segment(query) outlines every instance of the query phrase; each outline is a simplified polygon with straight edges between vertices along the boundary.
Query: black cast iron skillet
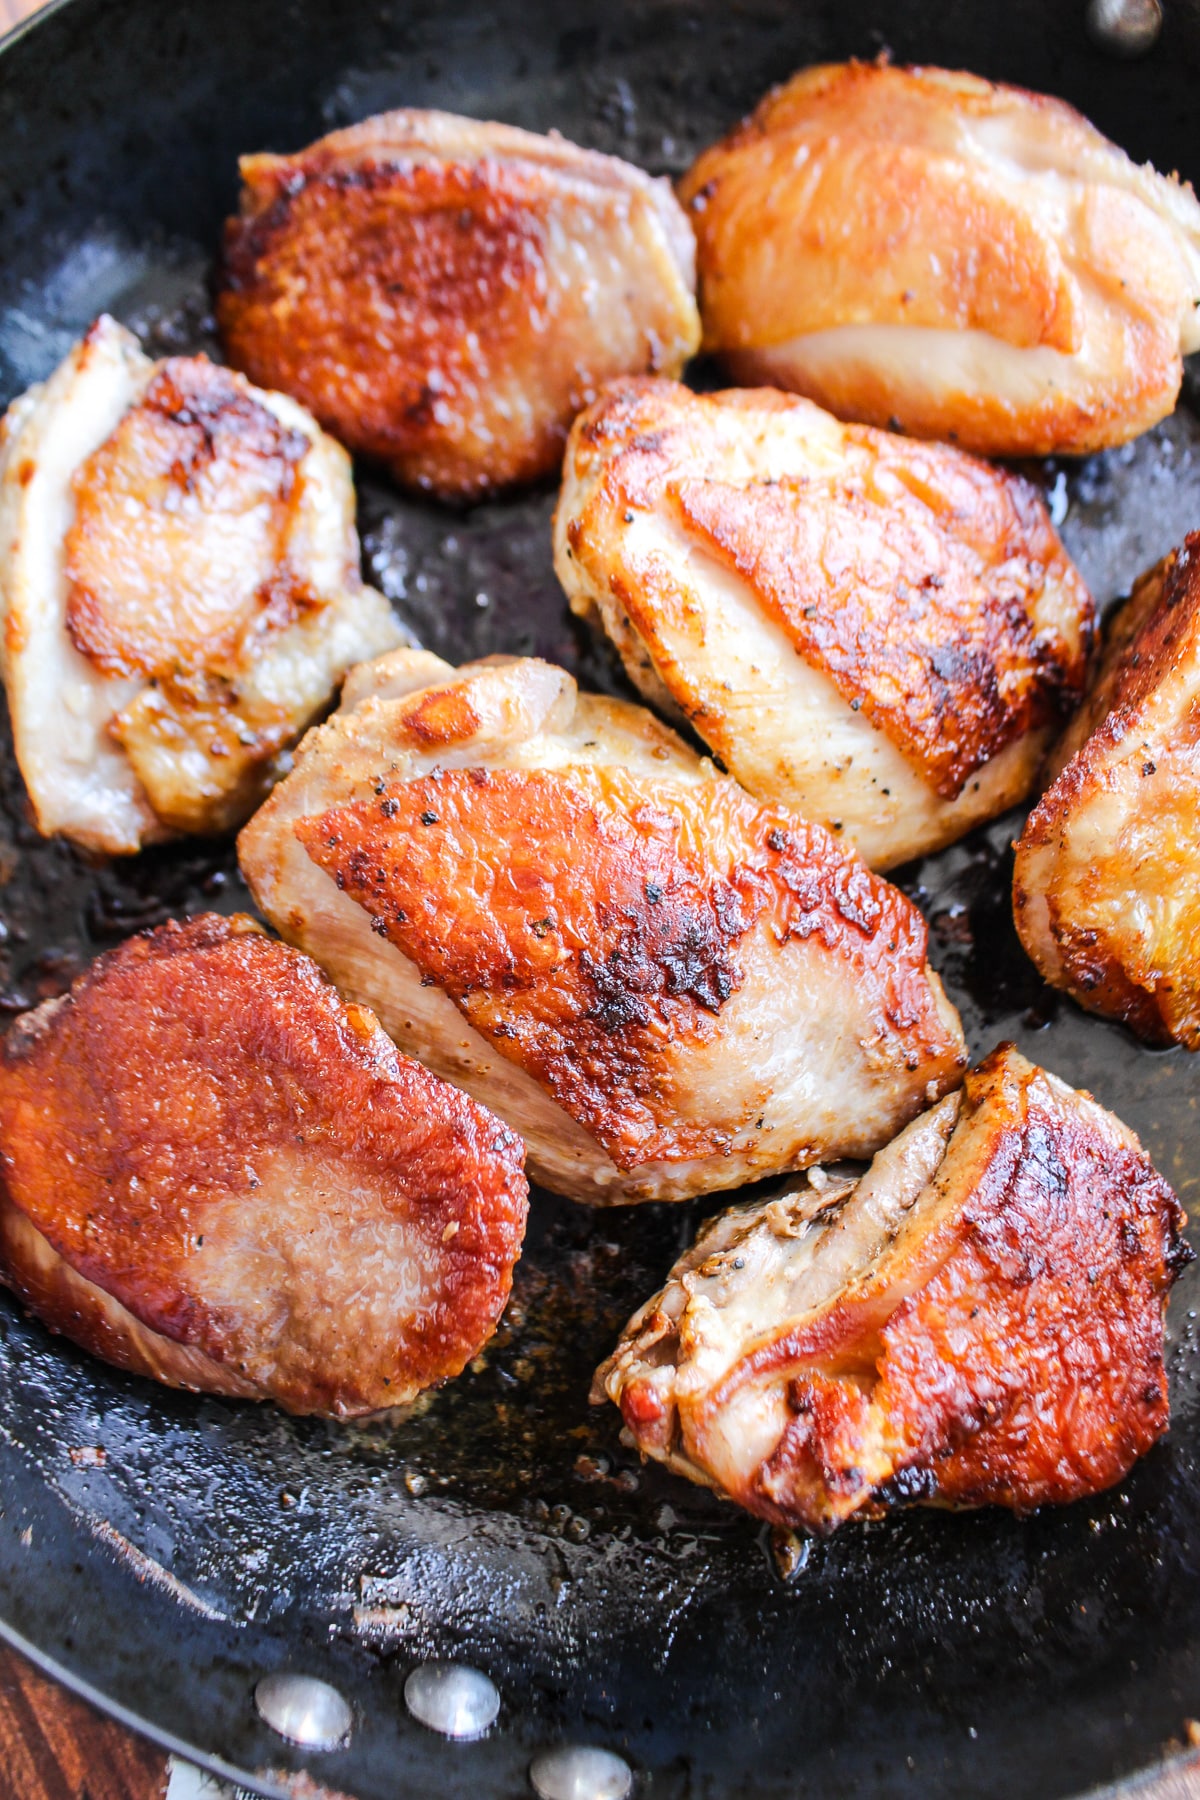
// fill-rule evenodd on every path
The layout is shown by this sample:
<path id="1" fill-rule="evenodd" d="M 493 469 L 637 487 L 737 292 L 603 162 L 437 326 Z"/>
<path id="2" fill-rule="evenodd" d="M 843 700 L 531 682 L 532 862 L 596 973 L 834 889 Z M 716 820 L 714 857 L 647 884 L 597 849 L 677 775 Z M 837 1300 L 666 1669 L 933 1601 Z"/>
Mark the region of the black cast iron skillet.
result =
<path id="1" fill-rule="evenodd" d="M 297 1769 L 360 1799 L 516 1800 L 535 1750 L 561 1740 L 603 1743 L 629 1759 L 643 1796 L 1060 1796 L 1154 1765 L 1200 1713 L 1200 1443 L 1195 1266 L 1170 1309 L 1173 1431 L 1114 1494 L 1029 1519 L 908 1513 L 810 1547 L 786 1584 L 755 1521 L 636 1459 L 619 1444 L 617 1413 L 586 1405 L 590 1371 L 696 1229 L 697 1206 L 597 1213 L 539 1194 L 508 1320 L 480 1363 L 409 1422 L 352 1429 L 290 1420 L 272 1409 L 175 1395 L 88 1361 L 0 1299 L 0 1630 L 65 1680 L 156 1737 L 271 1793 Z M 907 0 L 423 0 L 63 0 L 0 53 L 0 399 L 44 375 L 102 306 L 131 322 L 158 353 L 211 342 L 206 283 L 222 217 L 235 206 L 238 151 L 289 148 L 391 104 L 431 104 L 567 135 L 673 172 L 797 65 L 877 50 L 967 68 L 1066 96 L 1137 157 L 1200 173 L 1195 111 L 1200 22 L 1176 0 L 1155 54 L 1125 65 L 1090 47 L 1077 0 Z M 1120 1112 L 1191 1205 L 1200 1199 L 1200 1062 L 1151 1052 L 1046 991 L 1016 948 L 1007 901 L 1013 816 L 904 875 L 931 919 L 933 952 L 979 1053 L 1004 1036 Z M 573 627 L 550 568 L 549 492 L 461 515 L 404 499 L 364 470 L 360 507 L 370 574 L 429 646 L 456 661 L 493 650 L 535 651 L 619 692 L 613 665 Z M 36 838 L 10 752 L 0 777 L 0 1006 L 10 1013 L 62 988 L 95 951 L 174 912 L 247 903 L 229 843 L 100 864 Z M 1200 427 L 1186 407 L 1135 446 L 1065 469 L 1040 467 L 1071 549 L 1103 602 L 1200 521 Z M 406 1717 L 401 1685 L 411 1666 L 432 1655 L 465 1659 L 493 1676 L 504 1700 L 498 1727 L 482 1743 L 450 1746 Z M 349 1747 L 323 1756 L 291 1749 L 257 1720 L 250 1696 L 259 1675 L 283 1667 L 326 1676 L 354 1703 Z"/>

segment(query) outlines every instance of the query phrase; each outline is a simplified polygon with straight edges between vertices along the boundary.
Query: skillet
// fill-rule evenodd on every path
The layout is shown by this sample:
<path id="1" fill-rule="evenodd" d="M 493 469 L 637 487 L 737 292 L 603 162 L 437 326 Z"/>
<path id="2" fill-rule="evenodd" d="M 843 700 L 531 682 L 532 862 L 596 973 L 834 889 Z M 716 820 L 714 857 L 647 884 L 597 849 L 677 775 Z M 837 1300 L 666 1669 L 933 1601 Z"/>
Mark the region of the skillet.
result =
<path id="1" fill-rule="evenodd" d="M 60 1678 L 161 1742 L 263 1794 L 312 1793 L 302 1775 L 358 1800 L 516 1800 L 535 1752 L 560 1741 L 603 1744 L 623 1755 L 652 1800 L 724 1800 L 728 1796 L 1064 1796 L 1133 1775 L 1178 1750 L 1200 1705 L 1200 1265 L 1178 1283 L 1168 1323 L 1174 1427 L 1117 1491 L 1058 1513 L 897 1516 L 796 1551 L 787 1582 L 758 1523 L 637 1459 L 620 1445 L 617 1413 L 587 1407 L 590 1371 L 696 1229 L 698 1204 L 599 1214 L 538 1193 L 507 1321 L 478 1364 L 411 1419 L 347 1428 L 158 1389 L 87 1360 L 0 1296 L 0 1632 Z M 285 149 L 392 104 L 428 104 L 548 130 L 672 174 L 799 64 L 885 49 L 1062 94 L 1135 156 L 1200 176 L 1193 98 L 1200 59 L 1200 14 L 1174 0 L 1159 47 L 1141 62 L 1118 62 L 1089 42 L 1077 0 L 904 0 L 424 0 L 61 0 L 0 50 L 0 399 L 44 375 L 103 306 L 135 326 L 155 354 L 213 345 L 207 280 L 222 217 L 235 206 L 238 151 Z M 1005 1036 L 1127 1119 L 1189 1207 L 1200 1203 L 1200 1062 L 1147 1050 L 1047 991 L 1018 951 L 1008 911 L 1013 815 L 900 875 L 931 919 L 931 949 L 978 1054 Z M 549 491 L 459 514 L 405 498 L 362 469 L 359 506 L 368 573 L 426 645 L 456 662 L 497 649 L 550 656 L 596 687 L 624 691 L 614 664 L 572 624 L 550 568 Z M 0 770 L 0 1006 L 7 1015 L 62 989 L 95 952 L 170 914 L 247 904 L 230 843 L 186 846 L 105 865 L 36 837 L 7 740 Z M 1133 446 L 1068 467 L 1037 465 L 1067 542 L 1102 603 L 1200 521 L 1200 427 L 1186 396 L 1176 416 Z M 459 1658 L 489 1673 L 502 1696 L 499 1723 L 480 1743 L 448 1744 L 406 1715 L 403 1679 L 427 1657 Z M 325 1677 L 352 1703 L 349 1744 L 322 1754 L 290 1747 L 257 1717 L 251 1695 L 261 1675 L 285 1668 Z"/>

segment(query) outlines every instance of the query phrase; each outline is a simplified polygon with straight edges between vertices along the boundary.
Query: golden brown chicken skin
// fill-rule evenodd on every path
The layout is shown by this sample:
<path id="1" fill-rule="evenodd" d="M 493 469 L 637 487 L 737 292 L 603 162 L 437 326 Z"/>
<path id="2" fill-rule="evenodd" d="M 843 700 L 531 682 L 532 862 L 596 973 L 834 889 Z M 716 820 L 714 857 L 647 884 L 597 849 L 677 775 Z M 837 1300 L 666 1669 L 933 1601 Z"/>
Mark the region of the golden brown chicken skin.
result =
<path id="1" fill-rule="evenodd" d="M 874 867 L 887 867 L 939 847 L 1026 796 L 1056 725 L 1082 693 L 1093 629 L 1094 606 L 1030 484 L 957 451 L 839 422 L 806 400 L 767 389 L 696 395 L 678 383 L 643 379 L 613 383 L 571 429 L 555 526 L 555 567 L 575 612 L 604 624 L 641 692 L 690 724 L 759 800 L 788 804 L 845 835 Z"/>
<path id="2" fill-rule="evenodd" d="M 424 653 L 399 652 L 353 674 L 341 711 L 303 743 L 293 772 L 239 837 L 240 866 L 267 918 L 319 960 L 344 992 L 372 1006 L 398 1043 L 496 1109 L 525 1139 L 536 1176 L 560 1192 L 595 1203 L 678 1198 L 842 1154 L 868 1154 L 933 1097 L 955 1083 L 964 1060 L 960 1024 L 926 962 L 926 927 L 917 908 L 823 830 L 780 808 L 762 808 L 638 706 L 578 693 L 566 672 L 534 659 L 499 659 L 455 670 Z"/>
<path id="3" fill-rule="evenodd" d="M 231 359 L 253 378 L 294 395 L 350 448 L 386 462 L 398 481 L 447 497 L 469 499 L 547 474 L 557 466 L 570 419 L 611 375 L 648 370 L 676 374 L 699 343 L 692 232 L 668 185 L 614 158 L 588 152 L 562 140 L 437 112 L 396 111 L 328 136 L 296 155 L 245 157 L 241 216 L 228 224 L 218 316 Z"/>
<path id="4" fill-rule="evenodd" d="M 302 486 L 300 468 L 311 442 L 302 432 L 290 428 L 254 398 L 240 378 L 204 357 L 168 358 L 155 372 L 142 397 L 73 477 L 74 516 L 65 536 L 68 630 L 76 647 L 105 673 L 155 675 L 173 662 L 194 662 L 215 645 L 230 650 L 265 598 L 280 623 L 290 622 L 305 606 L 304 582 L 285 560 Z"/>
<path id="5" fill-rule="evenodd" d="M 1200 1048 L 1200 901 L 1194 864 L 1200 837 L 1200 533 L 1142 578 L 1110 628 L 1093 692 L 1056 751 L 1049 771 L 1056 777 L 1029 818 L 1017 846 L 1014 876 L 1014 918 L 1024 946 L 1044 977 L 1090 1010 L 1121 1020 L 1150 1042 Z"/>
<path id="6" fill-rule="evenodd" d="M 0 435 L 0 652 L 18 759 L 41 831 L 66 834 L 89 850 L 120 854 L 178 832 L 219 832 L 241 822 L 278 775 L 280 756 L 329 702 L 349 665 L 393 647 L 403 636 L 384 598 L 361 584 L 349 458 L 291 399 L 262 391 L 202 355 L 150 362 L 130 333 L 105 315 L 77 343 L 48 381 L 14 400 Z"/>
<path id="7" fill-rule="evenodd" d="M 549 772 L 466 769 L 386 786 L 378 804 L 360 803 L 300 822 L 295 834 L 314 861 L 371 914 L 385 935 L 454 998 L 468 1019 L 542 1081 L 621 1166 L 719 1153 L 728 1136 L 725 1125 L 675 1118 L 657 1064 L 665 1049 L 710 1037 L 721 1010 L 746 981 L 737 946 L 747 933 L 765 925 L 780 947 L 801 935 L 844 964 L 847 980 L 878 986 L 881 1020 L 915 1022 L 929 1012 L 923 933 L 904 897 L 855 868 L 820 829 L 752 805 L 730 784 L 689 806 L 687 795 L 654 794 L 607 771 L 597 779 Z M 936 1024 L 926 1043 L 913 1039 L 914 1059 L 934 1050 Z"/>
<path id="8" fill-rule="evenodd" d="M 1192 1254 L 1180 1235 L 1184 1214 L 1131 1132 L 1087 1095 L 1074 1091 L 1005 1045 L 968 1074 L 965 1088 L 908 1126 L 858 1181 L 814 1172 L 808 1188 L 733 1209 L 708 1225 L 659 1293 L 632 1319 L 617 1350 L 598 1373 L 592 1398 L 615 1400 L 641 1452 L 719 1491 L 771 1522 L 826 1534 L 848 1519 L 914 1502 L 959 1507 L 999 1504 L 1024 1511 L 1093 1494 L 1114 1484 L 1167 1428 L 1169 1409 L 1162 1322 L 1169 1288 Z"/>
<path id="9" fill-rule="evenodd" d="M 705 347 L 722 353 L 738 380 L 792 387 L 846 418 L 957 442 L 987 454 L 1084 453 L 1131 439 L 1172 410 L 1182 377 L 1181 355 L 1200 348 L 1200 208 L 1190 187 L 1134 164 L 1075 111 L 1057 100 L 950 71 L 853 62 L 807 69 L 767 96 L 750 119 L 698 159 L 680 187 L 696 232 Z"/>
<path id="10" fill-rule="evenodd" d="M 205 915 L 134 938 L 97 961 L 67 995 L 18 1020 L 0 1050 L 0 1275 L 46 1324 L 114 1364 L 179 1387 L 273 1401 L 289 1411 L 348 1417 L 410 1402 L 422 1389 L 456 1375 L 492 1333 L 507 1299 L 525 1224 L 527 1197 L 520 1142 L 498 1119 L 397 1052 L 370 1012 L 343 1003 L 310 958 L 269 938 L 250 919 Z"/>

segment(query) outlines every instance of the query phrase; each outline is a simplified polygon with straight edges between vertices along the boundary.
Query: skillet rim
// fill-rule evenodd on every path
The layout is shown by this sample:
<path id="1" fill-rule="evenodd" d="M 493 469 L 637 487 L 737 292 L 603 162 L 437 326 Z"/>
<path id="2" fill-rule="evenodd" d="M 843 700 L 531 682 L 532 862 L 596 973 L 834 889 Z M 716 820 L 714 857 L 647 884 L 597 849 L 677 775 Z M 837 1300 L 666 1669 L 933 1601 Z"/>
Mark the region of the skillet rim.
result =
<path id="1" fill-rule="evenodd" d="M 138 1714 L 41 1649 L 6 1619 L 0 1616 L 0 1639 L 68 1690 L 129 1729 L 209 1773 L 274 1800 L 288 1800 L 289 1788 L 227 1762 L 224 1758 L 202 1750 Z M 1144 1800 L 1184 1800 L 1178 1779 L 1200 1766 L 1200 1752 L 1184 1750 L 1150 1764 L 1118 1781 L 1082 1791 L 1078 1800 L 1103 1800 L 1144 1795 Z M 77 0 L 48 0 L 38 11 L 13 25 L 0 38 L 1 55 L 74 6 Z"/>

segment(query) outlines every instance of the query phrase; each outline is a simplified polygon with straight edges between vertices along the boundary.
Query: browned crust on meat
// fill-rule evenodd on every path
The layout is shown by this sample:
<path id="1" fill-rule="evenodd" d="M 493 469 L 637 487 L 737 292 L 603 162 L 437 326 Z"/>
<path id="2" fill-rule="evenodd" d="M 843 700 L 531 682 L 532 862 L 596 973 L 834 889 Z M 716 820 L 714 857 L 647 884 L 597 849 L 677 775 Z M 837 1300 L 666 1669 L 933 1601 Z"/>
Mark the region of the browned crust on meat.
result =
<path id="1" fill-rule="evenodd" d="M 726 354 L 733 377 L 747 383 L 779 378 L 845 417 L 881 425 L 898 416 L 905 431 L 931 439 L 949 436 L 980 453 L 1006 455 L 1081 454 L 1131 439 L 1172 410 L 1182 377 L 1180 311 L 1192 302 L 1169 236 L 1196 230 L 1173 220 L 1171 203 L 1143 205 L 1146 179 L 1074 109 L 1046 96 L 951 71 L 851 62 L 802 71 L 766 97 L 750 119 L 699 157 L 679 186 L 696 234 L 705 348 Z M 985 334 L 1006 351 L 1064 357 L 1064 373 L 1007 392 L 1002 382 L 923 383 L 918 342 L 905 376 L 849 346 L 816 363 L 788 349 L 821 332 L 865 325 Z M 1078 174 L 1077 199 L 1063 219 L 1020 189 L 1026 155 L 1030 173 Z M 994 120 L 994 151 L 960 128 Z M 1105 158 L 1123 163 L 1129 179 L 1105 179 Z M 1097 367 L 1084 370 L 1100 332 L 1105 346 Z M 1025 139 L 1025 155 L 1005 141 L 1006 132 Z"/>
<path id="2" fill-rule="evenodd" d="M 805 413 L 809 403 L 760 389 L 695 396 L 673 382 L 642 380 L 615 384 L 575 425 L 571 441 L 599 448 L 606 459 L 600 482 L 569 533 L 572 553 L 597 581 L 606 577 L 592 549 L 631 508 L 650 508 L 663 496 L 690 536 L 743 579 L 805 660 L 827 674 L 841 696 L 890 739 L 940 797 L 955 800 L 974 773 L 1009 744 L 1069 712 L 1083 690 L 1092 638 L 1093 604 L 1031 484 L 947 446 L 922 444 L 863 426 L 843 428 L 847 465 L 835 478 L 795 476 L 737 484 L 705 475 L 705 421 L 715 407 Z M 617 596 L 652 653 L 660 638 L 655 614 L 671 601 L 647 569 L 645 581 L 622 581 Z M 1049 581 L 1064 589 L 1072 631 L 1038 617 Z"/>
<path id="3" fill-rule="evenodd" d="M 967 1075 L 963 1112 L 936 1180 L 953 1199 L 901 1266 L 892 1254 L 815 1318 L 758 1344 L 703 1401 L 703 1415 L 716 1416 L 741 1390 L 766 1381 L 785 1382 L 789 1421 L 774 1451 L 731 1496 L 750 1511 L 776 1522 L 826 1533 L 853 1514 L 914 1501 L 965 1507 L 999 1503 L 1022 1511 L 1099 1492 L 1117 1482 L 1168 1426 L 1169 1406 L 1163 1355 L 1163 1319 L 1169 1287 L 1192 1254 L 1180 1236 L 1185 1215 L 1132 1134 L 1093 1107 L 1084 1108 L 1006 1044 Z M 662 1444 L 663 1401 L 653 1382 L 642 1377 L 621 1394 L 622 1411 L 633 1436 Z"/>
<path id="4" fill-rule="evenodd" d="M 911 1069 L 929 1059 L 932 1081 L 953 1082 L 958 1057 L 937 1011 L 925 964 L 926 928 L 918 910 L 817 826 L 754 804 L 730 784 L 698 793 L 673 785 L 660 795 L 614 770 L 527 771 L 447 770 L 402 784 L 380 777 L 378 802 L 342 807 L 295 825 L 307 853 L 376 921 L 376 928 L 452 997 L 474 1027 L 548 1088 L 622 1168 L 716 1153 L 726 1140 L 712 1129 L 680 1123 L 672 1091 L 672 1056 L 680 1043 L 706 1041 L 718 1030 L 721 1010 L 743 983 L 739 945 L 752 930 L 769 929 L 782 946 L 792 937 L 818 940 L 857 986 L 878 996 L 880 1043 L 901 1044 Z"/>
<path id="5" fill-rule="evenodd" d="M 142 399 L 128 410 L 108 439 L 81 465 L 72 482 L 76 512 L 63 545 L 68 592 L 67 626 L 76 648 L 107 675 L 149 675 L 190 666 L 232 649 L 252 617 L 265 613 L 281 628 L 312 600 L 285 562 L 284 548 L 300 493 L 299 465 L 312 446 L 304 433 L 287 427 L 252 395 L 242 377 L 199 356 L 167 359 L 158 367 Z M 262 582 L 242 586 L 244 556 L 261 565 Z"/>
<path id="6" fill-rule="evenodd" d="M 940 153 L 929 143 L 904 141 L 918 106 L 986 115 L 1020 106 L 1055 115 L 1073 132 L 1092 132 L 1080 115 L 1054 99 L 968 77 L 931 84 L 922 70 L 853 61 L 803 72 L 768 94 L 749 119 L 699 157 L 679 186 L 697 234 L 706 348 L 754 346 L 863 319 L 914 326 L 983 330 L 1021 349 L 1042 345 L 1071 354 L 1080 347 L 1084 324 L 1078 291 L 1044 227 L 947 144 Z M 801 256 L 820 254 L 824 280 L 803 285 L 787 279 L 757 290 L 750 313 L 743 304 L 742 270 L 749 232 L 758 238 L 788 228 Z M 863 310 L 863 270 L 873 269 L 869 311 Z"/>
<path id="7" fill-rule="evenodd" d="M 229 351 L 254 380 L 279 387 L 300 399 L 326 427 L 359 452 L 387 461 L 401 480 L 414 469 L 421 484 L 449 497 L 474 484 L 458 472 L 453 416 L 468 408 L 482 372 L 473 366 L 470 343 L 482 329 L 492 359 L 515 353 L 546 254 L 545 229 L 535 185 L 481 170 L 383 169 L 298 175 L 298 187 L 252 221 L 234 220 L 227 226 L 225 286 L 217 310 Z M 561 420 L 549 418 L 532 433 L 500 446 L 483 487 L 535 479 L 554 466 L 564 440 Z M 299 303 L 289 300 L 303 270 L 313 272 Z M 287 336 L 275 321 L 287 306 Z M 377 342 L 383 314 L 386 344 Z"/>
<path id="8" fill-rule="evenodd" d="M 436 154 L 413 136 L 422 114 L 394 114 L 315 144 L 292 158 L 244 158 L 243 216 L 228 221 L 218 317 L 231 358 L 255 380 L 291 393 L 350 448 L 388 463 L 397 479 L 455 499 L 542 477 L 558 465 L 570 420 L 603 381 L 629 367 L 677 372 L 698 342 L 699 328 L 690 289 L 665 242 L 656 254 L 647 240 L 653 208 L 640 176 L 623 165 L 555 144 L 552 157 L 537 158 L 532 137 L 524 155 L 502 131 L 492 155 L 479 146 Z M 607 329 L 580 298 L 577 271 L 560 266 L 573 239 L 629 265 L 625 291 L 613 300 L 625 314 Z"/>
<path id="9" fill-rule="evenodd" d="M 133 939 L 97 961 L 64 999 L 18 1021 L 0 1050 L 0 1158 L 8 1200 L 68 1267 L 160 1339 L 185 1350 L 185 1385 L 254 1393 L 294 1411 L 350 1415 L 408 1400 L 418 1389 L 457 1373 L 491 1333 L 507 1298 L 524 1228 L 527 1194 L 519 1142 L 494 1116 L 396 1051 L 368 1011 L 345 1006 L 311 959 L 266 937 L 252 921 L 207 915 Z M 113 1361 L 116 1313 L 33 1265 L 11 1260 L 21 1234 L 5 1230 L 6 1277 L 58 1329 Z M 401 1227 L 423 1299 L 406 1300 L 407 1269 L 397 1266 L 374 1311 L 361 1309 L 356 1257 L 395 1241 Z M 262 1247 L 244 1268 L 237 1260 L 242 1239 Z M 124 1366 L 144 1367 L 144 1346 L 133 1345 Z M 263 1208 L 284 1205 L 277 1224 Z"/>
<path id="10" fill-rule="evenodd" d="M 66 1337 L 117 1368 L 178 1388 L 242 1398 L 259 1398 L 257 1386 L 234 1368 L 146 1327 L 104 1289 L 80 1275 L 10 1200 L 0 1185 L 0 1277 L 49 1331 Z"/>
<path id="11" fill-rule="evenodd" d="M 1014 915 L 1022 943 L 1043 974 L 1090 1010 L 1120 1020 L 1149 1042 L 1200 1048 L 1200 897 L 1196 884 L 1196 847 L 1200 842 L 1200 713 L 1200 534 L 1143 576 L 1109 628 L 1097 682 L 1053 760 L 1058 774 L 1027 821 L 1017 847 L 1014 875 Z M 1079 821 L 1111 801 L 1115 823 L 1104 843 L 1074 841 Z"/>
<path id="12" fill-rule="evenodd" d="M 1100 726 L 1107 724 L 1112 742 L 1122 727 L 1113 714 L 1123 714 L 1126 724 L 1161 681 L 1196 654 L 1200 636 L 1200 535 L 1195 533 L 1137 580 L 1129 598 L 1106 623 L 1102 653 L 1094 684 L 1057 748 L 1050 768 L 1057 775 Z"/>

